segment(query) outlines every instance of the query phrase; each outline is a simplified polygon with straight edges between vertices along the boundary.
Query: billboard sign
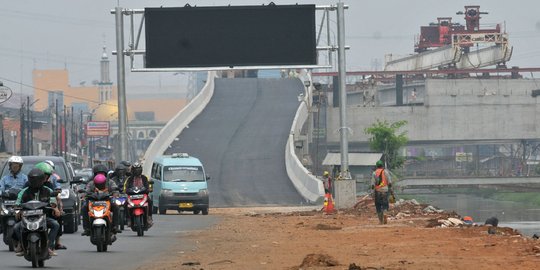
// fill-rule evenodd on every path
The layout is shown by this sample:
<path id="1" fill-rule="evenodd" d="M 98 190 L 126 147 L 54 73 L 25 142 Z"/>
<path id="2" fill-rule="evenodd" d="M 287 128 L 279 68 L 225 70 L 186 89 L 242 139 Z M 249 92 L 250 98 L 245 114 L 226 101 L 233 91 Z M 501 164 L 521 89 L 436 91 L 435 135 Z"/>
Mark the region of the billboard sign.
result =
<path id="1" fill-rule="evenodd" d="M 12 93 L 11 89 L 6 86 L 4 86 L 0 84 L 0 104 L 10 99 L 12 95 Z"/>
<path id="2" fill-rule="evenodd" d="M 315 9 L 315 5 L 276 5 L 272 4 L 264 6 L 221 6 L 199 7 L 145 8 L 145 31 L 146 43 L 145 68 L 186 68 L 264 66 L 317 65 Z"/>
<path id="3" fill-rule="evenodd" d="M 110 123 L 107 121 L 89 121 L 86 126 L 86 136 L 109 136 L 110 134 Z"/>

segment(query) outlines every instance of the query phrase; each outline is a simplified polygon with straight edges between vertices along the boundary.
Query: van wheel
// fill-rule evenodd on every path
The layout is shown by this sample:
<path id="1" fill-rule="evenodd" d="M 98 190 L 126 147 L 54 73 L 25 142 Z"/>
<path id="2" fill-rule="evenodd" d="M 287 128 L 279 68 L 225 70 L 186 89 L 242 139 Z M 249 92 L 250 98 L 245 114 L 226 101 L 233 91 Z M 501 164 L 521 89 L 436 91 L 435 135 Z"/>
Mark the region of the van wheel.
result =
<path id="1" fill-rule="evenodd" d="M 200 213 L 200 210 L 195 210 L 194 209 L 193 214 L 196 215 Z"/>
<path id="2" fill-rule="evenodd" d="M 162 215 L 166 215 L 166 213 L 167 209 L 164 207 L 159 207 L 159 214 Z"/>
<path id="3" fill-rule="evenodd" d="M 208 215 L 209 210 L 210 209 L 206 208 L 202 210 L 202 214 L 204 215 Z"/>
<path id="4" fill-rule="evenodd" d="M 152 214 L 157 214 L 158 212 L 158 207 L 153 206 L 152 209 Z"/>

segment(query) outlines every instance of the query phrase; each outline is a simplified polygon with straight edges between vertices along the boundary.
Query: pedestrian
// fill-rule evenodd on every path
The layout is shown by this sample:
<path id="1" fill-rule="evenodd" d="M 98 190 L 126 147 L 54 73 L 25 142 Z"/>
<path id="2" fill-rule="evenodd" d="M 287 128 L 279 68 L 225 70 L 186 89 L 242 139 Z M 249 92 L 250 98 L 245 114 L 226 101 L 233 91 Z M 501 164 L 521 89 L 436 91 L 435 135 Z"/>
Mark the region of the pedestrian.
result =
<path id="1" fill-rule="evenodd" d="M 373 191 L 374 200 L 377 213 L 380 224 L 387 224 L 387 217 L 384 212 L 384 211 L 389 209 L 389 196 L 391 193 L 393 194 L 391 177 L 387 170 L 384 168 L 384 164 L 380 159 L 376 164 L 377 169 L 373 172 L 371 182 L 371 188 Z"/>
<path id="2" fill-rule="evenodd" d="M 366 90 L 364 90 L 363 93 L 363 107 L 366 107 L 367 99 Z"/>
<path id="3" fill-rule="evenodd" d="M 324 171 L 323 176 L 324 181 L 323 182 L 325 190 L 325 194 L 329 193 L 332 194 L 333 190 L 332 180 L 331 176 L 330 176 L 328 171 Z"/>

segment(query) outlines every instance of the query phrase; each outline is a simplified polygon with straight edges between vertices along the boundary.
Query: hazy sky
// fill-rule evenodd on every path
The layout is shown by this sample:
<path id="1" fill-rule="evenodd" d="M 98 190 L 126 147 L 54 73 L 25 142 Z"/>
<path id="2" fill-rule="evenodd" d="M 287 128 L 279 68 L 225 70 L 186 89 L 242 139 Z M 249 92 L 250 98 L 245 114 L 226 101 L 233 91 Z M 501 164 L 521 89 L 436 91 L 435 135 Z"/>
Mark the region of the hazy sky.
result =
<path id="1" fill-rule="evenodd" d="M 102 53 L 102 46 L 106 43 L 109 56 L 115 60 L 110 53 L 115 47 L 115 33 L 114 16 L 109 11 L 119 4 L 125 8 L 138 8 L 164 6 L 183 6 L 187 3 L 200 6 L 217 5 L 252 5 L 267 4 L 271 1 L 245 0 L 150 1 L 136 0 L 113 1 L 109 0 L 75 1 L 71 0 L 28 0 L 24 1 L 0 0 L 0 80 L 17 92 L 22 87 L 6 79 L 31 85 L 31 69 L 60 69 L 65 67 L 69 70 L 71 85 L 77 85 L 84 80 L 89 84 L 94 80 L 99 79 L 99 60 Z M 510 1 L 492 0 L 465 1 L 459 0 L 450 1 L 432 0 L 351 0 L 344 3 L 350 7 L 346 12 L 346 44 L 352 47 L 347 53 L 347 70 L 371 70 L 376 59 L 382 61 L 386 53 L 405 54 L 413 52 L 414 38 L 419 34 L 420 26 L 436 21 L 437 17 L 452 16 L 454 21 L 464 24 L 463 15 L 454 15 L 458 11 L 463 10 L 463 6 L 477 4 L 491 14 L 483 15 L 482 24 L 505 23 L 514 51 L 510 66 L 533 67 L 540 66 L 540 1 L 536 0 Z M 147 85 L 157 88 L 161 80 L 162 85 L 183 82 L 181 76 L 175 76 L 171 73 L 155 74 L 127 72 L 128 93 L 131 85 Z M 328 5 L 338 1 L 285 1 L 275 0 L 276 4 L 309 4 Z M 116 84 L 116 74 L 115 61 L 111 63 L 111 78 Z M 316 23 L 320 25 L 320 12 Z M 332 18 L 335 30 L 335 13 Z M 28 87 L 23 86 L 22 90 L 26 92 Z M 125 19 L 126 30 L 129 25 Z"/>

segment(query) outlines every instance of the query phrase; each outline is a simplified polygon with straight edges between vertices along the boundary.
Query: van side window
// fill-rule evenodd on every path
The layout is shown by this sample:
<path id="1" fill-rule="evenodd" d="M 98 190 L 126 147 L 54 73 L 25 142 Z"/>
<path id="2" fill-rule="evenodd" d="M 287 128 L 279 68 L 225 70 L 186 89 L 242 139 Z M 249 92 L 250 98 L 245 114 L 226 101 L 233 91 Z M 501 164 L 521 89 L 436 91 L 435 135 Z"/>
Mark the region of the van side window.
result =
<path id="1" fill-rule="evenodd" d="M 154 178 L 158 179 L 161 179 L 161 172 L 162 166 L 160 165 L 158 165 L 156 171 L 156 177 Z"/>
<path id="2" fill-rule="evenodd" d="M 153 163 L 151 171 L 151 178 L 157 178 L 156 175 L 157 164 L 155 163 Z"/>

